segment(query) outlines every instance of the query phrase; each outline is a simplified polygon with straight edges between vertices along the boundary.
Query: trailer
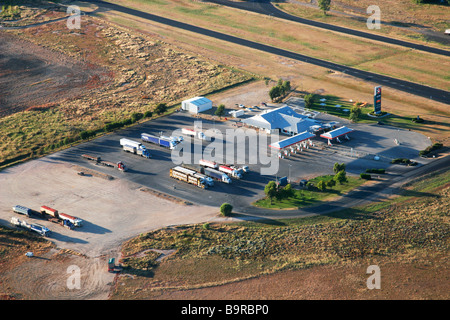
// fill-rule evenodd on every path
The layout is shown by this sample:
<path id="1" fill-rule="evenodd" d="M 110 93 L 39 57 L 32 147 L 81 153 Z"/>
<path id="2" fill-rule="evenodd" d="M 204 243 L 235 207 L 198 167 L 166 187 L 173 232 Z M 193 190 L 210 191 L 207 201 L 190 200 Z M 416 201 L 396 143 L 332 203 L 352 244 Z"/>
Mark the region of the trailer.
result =
<path id="1" fill-rule="evenodd" d="M 175 148 L 179 142 L 169 137 L 160 137 L 146 133 L 141 133 L 141 139 L 142 141 L 151 143 L 164 147 L 171 149 Z"/>
<path id="2" fill-rule="evenodd" d="M 207 185 L 210 187 L 214 186 L 214 180 L 210 177 L 204 174 L 204 167 L 200 166 L 201 165 L 189 164 L 184 164 L 184 162 L 181 166 L 183 167 L 194 171 L 201 177 L 205 180 Z"/>
<path id="3" fill-rule="evenodd" d="M 84 221 L 76 217 L 69 215 L 65 213 L 59 213 L 59 218 L 65 221 L 68 221 L 73 224 L 73 226 L 77 227 L 81 227 L 83 222 Z"/>
<path id="4" fill-rule="evenodd" d="M 227 174 L 225 173 L 212 168 L 206 167 L 204 169 L 204 174 L 216 180 L 229 184 L 231 183 L 231 180 Z"/>
<path id="5" fill-rule="evenodd" d="M 82 154 L 81 156 L 86 159 L 91 161 L 95 161 L 96 163 L 100 163 L 101 161 L 101 157 L 97 156 L 93 156 L 86 154 Z"/>
<path id="6" fill-rule="evenodd" d="M 199 165 L 204 166 L 202 167 L 207 167 L 215 169 L 218 169 L 219 167 L 217 163 L 213 161 L 202 159 L 200 160 L 199 161 Z"/>
<path id="7" fill-rule="evenodd" d="M 40 207 L 40 211 L 42 214 L 46 214 L 56 218 L 58 218 L 58 210 L 51 208 L 47 206 L 44 205 Z"/>
<path id="8" fill-rule="evenodd" d="M 189 183 L 201 188 L 207 188 L 207 184 L 205 180 L 199 176 L 198 175 L 195 171 L 179 166 L 176 167 L 170 169 L 170 176 L 175 179 Z"/>
<path id="9" fill-rule="evenodd" d="M 41 217 L 49 221 L 63 226 L 71 230 L 75 227 L 78 227 L 82 225 L 82 220 L 64 213 L 59 213 L 58 210 L 51 208 L 47 206 L 41 206 L 40 211 L 42 215 Z"/>
<path id="10" fill-rule="evenodd" d="M 197 132 L 195 130 L 187 128 L 182 128 L 181 130 L 183 135 L 184 134 L 190 136 L 195 137 L 197 136 Z"/>
<path id="11" fill-rule="evenodd" d="M 219 171 L 223 172 L 235 178 L 240 179 L 242 178 L 242 174 L 237 170 L 229 166 L 224 165 L 220 165 L 219 167 Z"/>
<path id="12" fill-rule="evenodd" d="M 14 212 L 28 216 L 32 213 L 32 211 L 31 209 L 20 205 L 15 205 L 17 206 L 13 206 L 13 208 L 12 208 Z"/>
<path id="13" fill-rule="evenodd" d="M 116 168 L 121 171 L 127 171 L 127 168 L 123 162 L 121 161 L 115 163 L 108 161 L 102 160 L 101 157 L 97 156 L 98 157 L 85 154 L 82 154 L 81 156 L 86 159 L 91 161 L 95 161 L 97 163 L 96 164 L 114 168 Z"/>
<path id="14" fill-rule="evenodd" d="M 15 217 L 12 217 L 10 221 L 12 225 L 26 229 L 37 233 L 42 236 L 49 236 L 49 235 L 51 231 L 46 227 L 39 224 L 31 224 L 25 221 L 26 220 L 21 220 Z"/>
<path id="15" fill-rule="evenodd" d="M 150 153 L 142 143 L 128 139 L 124 138 L 121 138 L 120 141 L 121 146 L 122 146 L 124 151 L 139 155 L 143 157 L 150 158 Z"/>

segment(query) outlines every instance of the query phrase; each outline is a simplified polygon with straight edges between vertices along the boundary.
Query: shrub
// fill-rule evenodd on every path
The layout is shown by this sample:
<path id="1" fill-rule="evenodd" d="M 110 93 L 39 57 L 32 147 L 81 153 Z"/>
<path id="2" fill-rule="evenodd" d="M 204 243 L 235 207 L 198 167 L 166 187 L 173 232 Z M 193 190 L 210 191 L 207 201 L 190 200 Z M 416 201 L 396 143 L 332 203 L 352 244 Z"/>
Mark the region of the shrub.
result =
<path id="1" fill-rule="evenodd" d="M 326 183 L 327 187 L 332 188 L 336 185 L 336 181 L 332 179 L 328 180 Z"/>
<path id="2" fill-rule="evenodd" d="M 134 112 L 136 113 L 132 113 L 131 117 L 131 121 L 134 123 L 138 121 L 144 117 L 144 115 L 143 114 L 139 112 Z"/>
<path id="3" fill-rule="evenodd" d="M 317 188 L 321 191 L 325 191 L 326 189 L 326 182 L 324 180 L 320 180 L 317 185 Z"/>
<path id="4" fill-rule="evenodd" d="M 366 169 L 366 173 L 374 173 L 383 174 L 385 173 L 385 169 L 377 169 L 371 168 L 373 169 Z"/>
<path id="5" fill-rule="evenodd" d="M 232 211 L 233 208 L 231 204 L 227 203 L 223 203 L 220 208 L 220 211 L 222 215 L 226 217 L 231 215 Z"/>
<path id="6" fill-rule="evenodd" d="M 361 179 L 370 180 L 371 180 L 371 175 L 366 173 L 361 173 L 360 176 Z"/>
<path id="7" fill-rule="evenodd" d="M 158 105 L 156 106 L 154 111 L 159 115 L 160 115 L 167 111 L 168 107 L 167 107 L 166 103 L 158 103 L 160 104 L 156 104 Z"/>
<path id="8" fill-rule="evenodd" d="M 144 115 L 145 118 L 149 118 L 153 116 L 153 112 L 149 110 L 145 112 Z"/>
<path id="9" fill-rule="evenodd" d="M 339 171 L 333 178 L 334 180 L 340 184 L 342 184 L 346 182 L 347 182 L 346 172 L 343 170 L 341 171 Z"/>

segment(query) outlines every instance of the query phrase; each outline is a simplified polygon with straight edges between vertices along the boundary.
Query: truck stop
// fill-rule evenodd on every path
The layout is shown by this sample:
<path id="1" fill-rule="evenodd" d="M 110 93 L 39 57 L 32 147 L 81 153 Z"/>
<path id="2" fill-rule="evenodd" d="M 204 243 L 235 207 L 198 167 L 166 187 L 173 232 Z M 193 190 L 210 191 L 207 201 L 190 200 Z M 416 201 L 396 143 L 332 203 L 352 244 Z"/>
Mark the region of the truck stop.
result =
<path id="1" fill-rule="evenodd" d="M 344 126 L 343 126 L 333 130 L 322 134 L 319 136 L 328 140 L 328 145 L 332 145 L 331 142 L 334 139 L 340 143 L 341 142 L 339 138 L 343 136 L 345 137 L 345 139 L 349 140 L 348 134 L 354 131 L 353 129 L 348 128 Z"/>
<path id="2" fill-rule="evenodd" d="M 312 145 L 311 138 L 315 137 L 315 135 L 307 131 L 295 135 L 287 138 L 274 143 L 269 146 L 276 149 L 282 151 L 286 151 L 283 153 L 287 156 L 289 152 L 285 152 L 290 150 L 291 152 L 296 153 L 296 150 L 302 151 L 303 149 L 308 147 L 308 145 Z M 282 157 L 282 153 L 280 153 L 279 157 Z"/>

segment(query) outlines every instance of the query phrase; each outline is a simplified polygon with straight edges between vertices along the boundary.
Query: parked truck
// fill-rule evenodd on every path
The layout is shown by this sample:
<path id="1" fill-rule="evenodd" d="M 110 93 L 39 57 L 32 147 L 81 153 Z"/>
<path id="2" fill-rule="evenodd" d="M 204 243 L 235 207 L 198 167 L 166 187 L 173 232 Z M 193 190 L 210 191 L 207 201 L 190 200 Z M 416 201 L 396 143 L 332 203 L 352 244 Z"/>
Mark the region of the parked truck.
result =
<path id="1" fill-rule="evenodd" d="M 172 138 L 168 137 L 160 137 L 146 133 L 141 133 L 141 139 L 142 141 L 151 143 L 164 147 L 171 149 L 175 148 L 179 142 Z"/>
<path id="2" fill-rule="evenodd" d="M 220 165 L 219 167 L 219 171 L 223 172 L 227 174 L 232 177 L 239 179 L 243 178 L 242 177 L 242 175 L 240 171 L 236 169 L 232 168 L 229 166 L 224 165 Z"/>
<path id="3" fill-rule="evenodd" d="M 214 169 L 218 169 L 218 167 L 219 167 L 217 163 L 213 161 L 202 159 L 199 160 L 199 165 L 203 166 L 204 167 L 208 167 Z"/>
<path id="4" fill-rule="evenodd" d="M 231 180 L 227 174 L 225 173 L 212 168 L 206 167 L 204 169 L 204 174 L 216 180 L 226 183 L 231 183 Z"/>
<path id="5" fill-rule="evenodd" d="M 17 206 L 13 206 L 13 210 L 14 212 L 28 216 L 32 213 L 32 211 L 31 209 L 20 205 L 15 205 Z"/>
<path id="6" fill-rule="evenodd" d="M 204 174 L 204 167 L 203 167 L 199 165 L 189 164 L 184 164 L 184 162 L 181 166 L 188 169 L 195 171 L 201 177 L 206 181 L 206 183 L 209 187 L 213 187 L 214 185 L 214 180 L 210 177 Z"/>
<path id="7" fill-rule="evenodd" d="M 211 141 L 211 137 L 207 136 L 202 132 L 200 131 L 196 131 L 192 129 L 186 128 L 182 128 L 182 133 L 189 136 L 203 140 L 207 141 Z"/>
<path id="8" fill-rule="evenodd" d="M 59 213 L 58 210 L 51 208 L 47 206 L 41 206 L 40 209 L 43 218 L 47 219 L 47 220 L 61 225 L 70 229 L 73 229 L 73 227 L 80 227 L 82 224 L 82 220 L 76 217 L 63 213 Z"/>
<path id="9" fill-rule="evenodd" d="M 31 224 L 23 220 L 21 220 L 16 217 L 12 217 L 10 222 L 15 226 L 30 230 L 39 234 L 42 236 L 49 236 L 51 231 L 47 228 L 46 227 L 39 224 L 35 224 L 33 223 Z"/>
<path id="10" fill-rule="evenodd" d="M 121 146 L 122 146 L 124 151 L 139 155 L 143 157 L 150 158 L 150 153 L 147 149 L 142 143 L 128 139 L 124 138 L 121 138 L 120 141 Z"/>
<path id="11" fill-rule="evenodd" d="M 175 179 L 189 183 L 201 188 L 207 188 L 207 184 L 206 182 L 202 177 L 198 176 L 197 172 L 194 171 L 180 166 L 176 166 L 176 167 L 170 169 L 170 176 Z"/>

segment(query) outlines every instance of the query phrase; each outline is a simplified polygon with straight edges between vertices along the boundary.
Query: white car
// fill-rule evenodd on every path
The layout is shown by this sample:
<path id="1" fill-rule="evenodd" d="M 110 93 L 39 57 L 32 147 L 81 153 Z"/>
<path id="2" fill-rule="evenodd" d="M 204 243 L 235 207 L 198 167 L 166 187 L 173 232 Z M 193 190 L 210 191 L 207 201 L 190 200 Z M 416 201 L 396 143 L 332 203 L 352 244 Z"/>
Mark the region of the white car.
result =
<path id="1" fill-rule="evenodd" d="M 240 109 L 241 108 L 245 108 L 245 105 L 241 104 L 239 104 Z"/>

